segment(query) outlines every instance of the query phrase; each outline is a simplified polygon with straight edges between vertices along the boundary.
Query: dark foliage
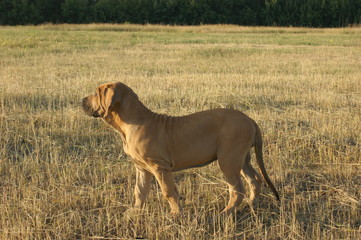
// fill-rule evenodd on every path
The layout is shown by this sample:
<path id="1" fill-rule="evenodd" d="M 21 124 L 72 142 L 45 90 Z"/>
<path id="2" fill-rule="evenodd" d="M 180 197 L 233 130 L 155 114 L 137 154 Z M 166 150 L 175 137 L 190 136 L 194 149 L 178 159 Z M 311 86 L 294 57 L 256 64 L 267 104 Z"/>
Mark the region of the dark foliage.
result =
<path id="1" fill-rule="evenodd" d="M 342 27 L 351 24 L 359 24 L 361 20 L 361 0 L 221 0 L 101 0 L 0 0 L 0 25 L 16 25 L 48 23 L 121 23 L 125 22 L 143 24 L 149 23 L 160 24 L 192 25 L 207 24 L 265 25 L 286 26 L 331 27 Z"/>

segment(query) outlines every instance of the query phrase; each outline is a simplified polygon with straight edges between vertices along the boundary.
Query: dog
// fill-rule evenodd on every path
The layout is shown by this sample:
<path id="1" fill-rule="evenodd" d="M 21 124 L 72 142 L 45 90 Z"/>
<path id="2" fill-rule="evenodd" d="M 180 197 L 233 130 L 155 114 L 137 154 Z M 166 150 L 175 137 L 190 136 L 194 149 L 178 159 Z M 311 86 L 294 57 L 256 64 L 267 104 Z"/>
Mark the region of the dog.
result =
<path id="1" fill-rule="evenodd" d="M 134 193 L 135 197 L 135 209 L 141 209 L 149 192 L 152 175 L 158 181 L 164 197 L 169 202 L 172 214 L 177 215 L 182 212 L 179 195 L 172 172 L 197 167 L 201 167 L 217 160 L 229 188 L 229 202 L 222 212 L 228 214 L 233 213 L 243 200 L 244 196 L 244 190 L 241 180 L 242 173 L 250 187 L 250 202 L 255 202 L 260 193 L 262 180 L 260 176 L 250 163 L 251 157 L 250 153 L 251 147 L 255 148 L 257 162 L 263 176 L 275 196 L 279 200 L 279 194 L 269 178 L 264 165 L 262 153 L 262 139 L 261 132 L 256 122 L 240 111 L 228 109 L 213 109 L 179 117 L 169 116 L 153 112 L 144 106 L 132 89 L 121 82 L 101 84 L 96 90 L 96 94 L 85 97 L 82 102 L 83 109 L 87 115 L 104 120 L 109 125 L 119 132 L 123 143 L 124 152 L 130 156 L 136 167 L 136 181 Z"/>

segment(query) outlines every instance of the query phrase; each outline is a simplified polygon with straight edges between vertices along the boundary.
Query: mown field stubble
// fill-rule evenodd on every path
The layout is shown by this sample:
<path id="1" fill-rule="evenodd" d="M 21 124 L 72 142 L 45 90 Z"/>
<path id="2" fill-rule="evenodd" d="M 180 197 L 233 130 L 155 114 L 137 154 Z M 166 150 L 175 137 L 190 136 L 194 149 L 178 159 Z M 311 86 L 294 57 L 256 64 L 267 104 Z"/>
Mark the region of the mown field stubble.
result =
<path id="1" fill-rule="evenodd" d="M 359 239 L 361 235 L 361 147 L 361 28 L 329 29 L 276 28 L 221 26 L 179 27 L 161 26 L 113 25 L 44 25 L 35 27 L 0 27 L 0 239 L 130 239 L 134 238 L 161 239 Z M 264 156 L 266 168 L 281 196 L 281 202 L 277 202 L 268 187 L 264 184 L 257 209 L 253 209 L 245 202 L 234 217 L 228 218 L 219 214 L 228 201 L 228 190 L 216 162 L 202 168 L 186 170 L 175 174 L 180 193 L 183 197 L 184 216 L 174 219 L 170 217 L 168 203 L 163 200 L 159 187 L 154 181 L 144 212 L 138 216 L 128 217 L 125 210 L 132 206 L 135 177 L 135 167 L 123 152 L 120 137 L 101 121 L 87 117 L 80 108 L 80 100 L 94 90 L 98 84 L 120 80 L 133 88 L 144 104 L 154 111 L 171 115 L 182 115 L 202 110 L 221 107 L 239 109 L 257 121 L 264 135 Z"/>

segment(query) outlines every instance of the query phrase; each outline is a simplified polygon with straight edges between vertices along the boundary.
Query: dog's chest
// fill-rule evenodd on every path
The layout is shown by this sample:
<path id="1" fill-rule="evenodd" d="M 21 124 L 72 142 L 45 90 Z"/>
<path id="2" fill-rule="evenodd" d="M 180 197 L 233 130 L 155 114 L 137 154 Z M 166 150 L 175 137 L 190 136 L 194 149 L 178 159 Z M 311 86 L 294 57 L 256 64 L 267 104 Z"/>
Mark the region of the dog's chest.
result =
<path id="1" fill-rule="evenodd" d="M 164 150 L 164 146 L 157 141 L 157 138 L 138 138 L 134 136 L 126 138 L 124 143 L 126 147 L 125 148 L 125 152 L 131 157 L 133 162 L 139 167 L 144 169 L 148 169 L 152 168 L 156 166 L 161 167 L 165 169 L 171 169 L 172 165 L 169 158 Z"/>

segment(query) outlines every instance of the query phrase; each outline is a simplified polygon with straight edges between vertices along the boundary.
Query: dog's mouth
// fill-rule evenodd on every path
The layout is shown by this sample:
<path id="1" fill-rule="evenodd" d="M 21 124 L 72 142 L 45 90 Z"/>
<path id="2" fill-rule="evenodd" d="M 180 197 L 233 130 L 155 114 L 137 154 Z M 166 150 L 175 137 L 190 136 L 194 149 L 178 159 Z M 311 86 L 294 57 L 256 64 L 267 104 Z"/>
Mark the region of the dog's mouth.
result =
<path id="1" fill-rule="evenodd" d="M 101 117 L 101 115 L 97 112 L 93 112 L 92 116 L 96 118 Z"/>
<path id="2" fill-rule="evenodd" d="M 89 116 L 97 118 L 102 116 L 97 112 L 99 111 L 94 111 L 92 107 L 91 107 L 87 98 L 84 98 L 82 102 L 82 106 L 85 113 Z"/>

